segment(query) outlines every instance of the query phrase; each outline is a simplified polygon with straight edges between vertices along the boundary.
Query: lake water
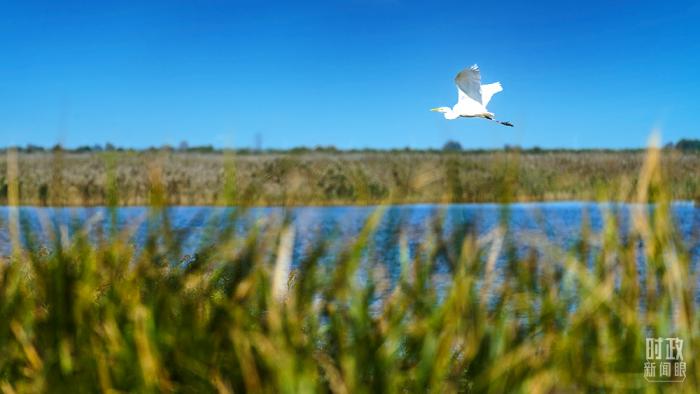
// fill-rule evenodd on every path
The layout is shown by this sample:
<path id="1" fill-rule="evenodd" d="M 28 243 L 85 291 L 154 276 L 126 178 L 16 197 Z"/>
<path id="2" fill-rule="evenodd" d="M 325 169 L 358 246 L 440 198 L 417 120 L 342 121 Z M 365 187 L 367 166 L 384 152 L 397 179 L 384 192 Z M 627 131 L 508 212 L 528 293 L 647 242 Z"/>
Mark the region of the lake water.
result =
<path id="1" fill-rule="evenodd" d="M 604 204 L 584 202 L 514 203 L 506 207 L 496 204 L 433 204 L 405 205 L 385 207 L 378 227 L 374 233 L 365 258 L 386 263 L 392 272 L 396 272 L 399 259 L 399 239 L 404 238 L 411 254 L 420 253 L 420 246 L 430 241 L 431 230 L 436 223 L 442 223 L 441 232 L 446 235 L 468 228 L 480 235 L 485 241 L 503 218 L 509 223 L 510 235 L 519 250 L 525 252 L 533 245 L 546 243 L 565 249 L 579 238 L 583 220 L 587 221 L 594 233 L 602 227 L 606 213 L 614 213 L 620 216 L 622 231 L 629 226 L 630 213 L 635 209 L 654 209 L 649 206 L 622 204 Z M 329 260 L 359 234 L 367 220 L 379 208 L 362 206 L 335 207 L 253 208 L 246 212 L 236 224 L 236 231 L 243 237 L 255 225 L 268 225 L 282 222 L 285 217 L 290 219 L 295 229 L 293 260 L 297 264 L 321 238 L 330 240 L 327 251 Z M 71 234 L 71 223 L 86 223 L 92 234 L 97 229 L 107 227 L 109 212 L 106 208 L 54 208 L 22 207 L 18 209 L 24 226 L 29 226 L 48 243 L 50 231 Z M 193 253 L 204 241 L 205 230 L 215 218 L 224 219 L 231 208 L 211 207 L 172 207 L 167 210 L 173 227 L 188 230 L 183 253 Z M 700 259 L 700 209 L 690 202 L 677 202 L 672 205 L 673 216 L 695 263 Z M 118 227 L 133 226 L 131 240 L 137 246 L 143 243 L 147 230 L 149 208 L 144 207 L 123 207 L 116 210 Z M 0 206 L 0 253 L 7 255 L 10 251 L 8 224 L 10 208 Z"/>

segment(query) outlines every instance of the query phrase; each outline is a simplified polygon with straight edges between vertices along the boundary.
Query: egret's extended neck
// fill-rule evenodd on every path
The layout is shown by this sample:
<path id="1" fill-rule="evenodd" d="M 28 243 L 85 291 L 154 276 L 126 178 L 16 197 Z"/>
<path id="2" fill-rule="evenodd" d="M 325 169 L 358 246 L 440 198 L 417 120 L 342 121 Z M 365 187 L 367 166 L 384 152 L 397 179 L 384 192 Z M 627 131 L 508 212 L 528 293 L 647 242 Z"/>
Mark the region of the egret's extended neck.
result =
<path id="1" fill-rule="evenodd" d="M 445 119 L 449 120 L 453 120 L 458 118 L 459 116 L 452 108 L 446 107 L 444 114 Z"/>

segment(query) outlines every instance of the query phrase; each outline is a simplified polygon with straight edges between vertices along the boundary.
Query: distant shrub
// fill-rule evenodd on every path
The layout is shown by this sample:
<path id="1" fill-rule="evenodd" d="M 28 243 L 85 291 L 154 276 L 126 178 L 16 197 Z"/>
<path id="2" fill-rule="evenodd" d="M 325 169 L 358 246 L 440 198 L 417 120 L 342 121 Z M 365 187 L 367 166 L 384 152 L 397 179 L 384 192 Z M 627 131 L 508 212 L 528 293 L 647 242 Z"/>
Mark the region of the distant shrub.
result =
<path id="1" fill-rule="evenodd" d="M 189 152 L 200 153 L 211 153 L 216 151 L 216 149 L 211 145 L 204 145 L 200 146 L 196 146 L 190 147 L 186 150 Z"/>
<path id="2" fill-rule="evenodd" d="M 446 152 L 457 152 L 462 151 L 462 147 L 460 143 L 456 141 L 452 140 L 449 140 L 443 145 L 442 150 Z"/>
<path id="3" fill-rule="evenodd" d="M 676 143 L 675 148 L 679 150 L 686 151 L 700 151 L 700 140 L 696 139 L 681 139 Z"/>
<path id="4" fill-rule="evenodd" d="M 73 151 L 77 153 L 90 152 L 92 151 L 92 148 L 90 146 L 84 145 L 85 146 L 80 146 L 74 149 Z"/>
<path id="5" fill-rule="evenodd" d="M 327 153 L 336 153 L 340 151 L 336 148 L 337 147 L 331 145 L 327 146 L 319 146 L 321 145 L 314 147 L 314 151 L 318 152 Z"/>
<path id="6" fill-rule="evenodd" d="M 22 150 L 27 153 L 43 152 L 46 150 L 42 147 L 37 145 L 29 144 Z"/>
<path id="7" fill-rule="evenodd" d="M 309 148 L 301 146 L 302 147 L 295 147 L 290 149 L 289 152 L 295 154 L 303 153 L 307 153 L 311 150 Z"/>

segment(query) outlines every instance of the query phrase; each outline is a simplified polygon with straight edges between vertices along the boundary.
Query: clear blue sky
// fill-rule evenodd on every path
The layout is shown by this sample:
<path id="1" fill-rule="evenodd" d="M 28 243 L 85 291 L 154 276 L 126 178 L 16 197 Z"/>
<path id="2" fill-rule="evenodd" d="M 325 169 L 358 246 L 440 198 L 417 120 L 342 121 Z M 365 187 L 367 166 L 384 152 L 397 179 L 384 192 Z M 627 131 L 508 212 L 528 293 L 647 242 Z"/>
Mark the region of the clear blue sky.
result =
<path id="1" fill-rule="evenodd" d="M 315 2 L 195 1 L 2 2 L 0 15 L 0 145 L 33 143 L 46 146 L 59 142 L 69 146 L 110 142 L 122 146 L 141 147 L 181 142 L 239 147 L 252 146 L 259 132 L 264 147 L 335 145 L 339 147 L 438 147 L 453 138 L 466 147 L 499 147 L 505 144 L 550 147 L 643 147 L 653 127 L 661 130 L 664 142 L 684 137 L 700 138 L 700 4 L 696 1 L 547 1 L 469 2 L 386 0 L 330 0 Z M 500 118 L 515 123 L 514 129 L 475 119 L 446 120 L 427 109 L 455 104 L 454 74 L 474 62 L 481 66 L 483 82 L 502 81 L 505 91 L 495 96 L 488 108 Z"/>

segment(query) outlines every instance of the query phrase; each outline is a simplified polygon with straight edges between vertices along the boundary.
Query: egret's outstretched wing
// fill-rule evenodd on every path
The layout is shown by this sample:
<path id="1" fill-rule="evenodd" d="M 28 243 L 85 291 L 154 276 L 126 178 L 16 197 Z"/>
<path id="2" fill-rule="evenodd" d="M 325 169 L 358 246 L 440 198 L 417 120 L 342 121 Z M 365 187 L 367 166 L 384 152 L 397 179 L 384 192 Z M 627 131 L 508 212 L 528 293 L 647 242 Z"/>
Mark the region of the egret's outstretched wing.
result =
<path id="1" fill-rule="evenodd" d="M 482 103 L 485 108 L 490 101 L 493 95 L 497 93 L 502 91 L 503 89 L 500 82 L 490 83 L 492 84 L 481 85 L 481 89 Z"/>
<path id="2" fill-rule="evenodd" d="M 481 83 L 480 72 L 479 67 L 475 64 L 469 68 L 465 69 L 458 73 L 455 78 L 455 82 L 458 88 L 458 90 L 472 100 L 481 105 L 482 104 Z M 461 102 L 463 98 L 461 93 L 459 96 L 459 101 Z"/>

